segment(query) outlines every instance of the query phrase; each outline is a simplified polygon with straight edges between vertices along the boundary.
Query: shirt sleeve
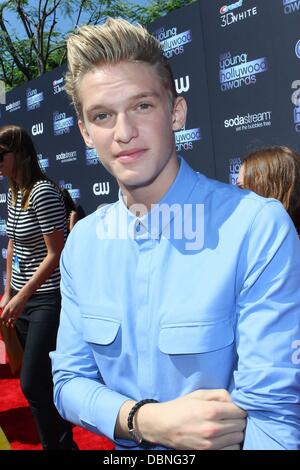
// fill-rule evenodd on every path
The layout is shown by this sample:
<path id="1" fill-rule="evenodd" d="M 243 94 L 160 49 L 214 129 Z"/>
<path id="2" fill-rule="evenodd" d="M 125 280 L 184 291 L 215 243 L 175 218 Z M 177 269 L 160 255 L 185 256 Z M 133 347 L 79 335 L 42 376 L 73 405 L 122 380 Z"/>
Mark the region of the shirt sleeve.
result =
<path id="1" fill-rule="evenodd" d="M 32 190 L 31 197 L 31 202 L 41 229 L 42 234 L 49 234 L 56 230 L 64 229 L 66 222 L 66 214 L 63 202 L 59 192 L 50 182 L 41 182 Z"/>
<path id="2" fill-rule="evenodd" d="M 68 252 L 72 238 L 71 234 L 62 255 L 60 264 L 61 276 L 62 308 L 56 350 L 51 354 L 54 383 L 54 402 L 60 414 L 67 420 L 83 427 L 97 434 L 103 434 L 114 441 L 114 429 L 120 408 L 129 398 L 109 389 L 104 383 L 90 347 L 83 337 L 80 312 L 76 299 L 76 295 L 74 291 L 69 259 L 72 259 Z"/>
<path id="3" fill-rule="evenodd" d="M 236 342 L 238 357 L 238 365 L 234 375 L 235 388 L 232 392 L 233 401 L 248 412 L 248 418 L 243 448 L 260 450 L 285 449 L 300 449 L 300 374 L 299 361 L 295 360 L 295 345 L 299 344 L 300 334 L 300 243 L 293 225 L 288 215 L 279 203 L 271 200 L 256 216 L 242 250 L 237 275 L 237 299 L 238 313 Z"/>

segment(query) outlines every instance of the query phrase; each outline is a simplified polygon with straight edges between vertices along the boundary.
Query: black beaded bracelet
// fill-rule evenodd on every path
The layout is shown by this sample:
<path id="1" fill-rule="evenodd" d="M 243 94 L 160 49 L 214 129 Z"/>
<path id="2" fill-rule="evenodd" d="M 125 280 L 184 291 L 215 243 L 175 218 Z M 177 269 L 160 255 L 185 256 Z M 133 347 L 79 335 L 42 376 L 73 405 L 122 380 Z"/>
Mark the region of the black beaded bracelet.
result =
<path id="1" fill-rule="evenodd" d="M 144 447 L 149 447 L 156 445 L 144 440 L 139 434 L 134 427 L 133 423 L 133 419 L 137 411 L 144 405 L 150 403 L 158 403 L 158 401 L 153 399 L 145 399 L 136 403 L 133 407 L 129 413 L 127 422 L 128 426 L 128 430 L 131 436 L 136 443 Z"/>

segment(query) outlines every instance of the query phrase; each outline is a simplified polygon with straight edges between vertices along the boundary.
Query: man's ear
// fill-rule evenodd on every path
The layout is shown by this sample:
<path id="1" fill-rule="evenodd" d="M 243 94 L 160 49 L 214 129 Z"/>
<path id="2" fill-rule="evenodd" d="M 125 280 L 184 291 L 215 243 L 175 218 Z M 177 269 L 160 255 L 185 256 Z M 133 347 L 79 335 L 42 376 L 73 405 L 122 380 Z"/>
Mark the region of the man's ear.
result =
<path id="1" fill-rule="evenodd" d="M 84 140 L 87 147 L 89 147 L 94 148 L 94 144 L 89 134 L 83 121 L 79 119 L 78 121 L 78 125 L 82 136 Z"/>
<path id="2" fill-rule="evenodd" d="M 183 97 L 179 96 L 181 97 L 177 97 L 174 103 L 172 114 L 172 127 L 173 131 L 177 131 L 183 128 L 185 124 L 186 120 L 187 112 L 187 105 L 186 101 Z"/>

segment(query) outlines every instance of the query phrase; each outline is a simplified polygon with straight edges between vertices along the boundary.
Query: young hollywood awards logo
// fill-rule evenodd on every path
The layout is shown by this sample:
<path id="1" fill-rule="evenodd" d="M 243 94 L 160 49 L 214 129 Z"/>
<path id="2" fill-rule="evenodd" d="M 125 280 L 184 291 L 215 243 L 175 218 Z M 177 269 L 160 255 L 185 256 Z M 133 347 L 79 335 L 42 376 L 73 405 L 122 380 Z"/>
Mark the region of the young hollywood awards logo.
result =
<path id="1" fill-rule="evenodd" d="M 198 141 L 202 140 L 201 129 L 199 128 L 187 129 L 183 128 L 185 129 L 175 132 L 176 152 L 191 150 L 193 149 L 193 144 Z"/>
<path id="2" fill-rule="evenodd" d="M 300 11 L 300 0 L 281 0 L 283 1 L 284 13 L 287 14 L 291 14 Z"/>
<path id="3" fill-rule="evenodd" d="M 74 126 L 74 117 L 72 116 L 67 116 L 65 112 L 54 112 L 53 115 L 53 125 L 54 135 L 57 136 L 69 133 L 71 129 L 72 126 Z"/>
<path id="4" fill-rule="evenodd" d="M 294 104 L 293 114 L 293 118 L 295 129 L 296 132 L 300 133 L 300 80 L 295 80 L 292 84 L 292 90 L 294 90 L 292 93 L 291 99 L 293 106 Z"/>
<path id="5" fill-rule="evenodd" d="M 0 219 L 0 236 L 6 237 L 7 233 L 6 228 L 6 220 L 4 219 Z"/>
<path id="6" fill-rule="evenodd" d="M 240 169 L 242 162 L 240 157 L 237 157 L 229 159 L 229 183 L 231 184 L 236 185 Z"/>
<path id="7" fill-rule="evenodd" d="M 258 15 L 257 6 L 252 7 L 239 12 L 235 12 L 235 10 L 242 7 L 244 2 L 241 0 L 237 2 L 230 5 L 225 5 L 220 9 L 221 19 L 221 27 L 226 27 L 254 16 Z"/>
<path id="8" fill-rule="evenodd" d="M 40 108 L 41 104 L 44 100 L 44 93 L 42 92 L 38 92 L 38 90 L 36 89 L 30 89 L 30 88 L 26 90 L 26 96 L 27 110 L 29 111 L 34 110 Z"/>
<path id="9" fill-rule="evenodd" d="M 80 199 L 80 189 L 76 188 L 73 188 L 71 183 L 65 183 L 65 181 L 64 180 L 60 180 L 58 184 L 60 188 L 62 188 L 67 189 L 70 195 L 74 201 Z"/>
<path id="10" fill-rule="evenodd" d="M 89 148 L 87 147 L 85 151 L 85 155 L 86 163 L 87 166 L 96 165 L 99 163 L 101 163 L 100 157 L 99 157 L 95 148 Z"/>
<path id="11" fill-rule="evenodd" d="M 187 30 L 178 34 L 177 27 L 172 27 L 168 29 L 162 27 L 153 33 L 156 38 L 160 41 L 165 56 L 169 59 L 173 57 L 184 53 L 184 47 L 188 44 L 192 42 L 192 30 Z"/>
<path id="12" fill-rule="evenodd" d="M 222 54 L 219 58 L 219 65 L 220 69 L 219 76 L 221 92 L 239 88 L 245 85 L 249 85 L 256 84 L 257 80 L 257 74 L 265 72 L 268 70 L 267 58 L 263 57 L 252 60 L 248 60 L 248 54 L 244 53 L 233 56 L 230 52 Z"/>
<path id="13" fill-rule="evenodd" d="M 48 158 L 44 158 L 43 155 L 44 154 L 39 153 L 41 154 L 37 154 L 38 159 L 39 163 L 40 166 L 43 171 L 46 171 L 49 166 L 49 160 Z"/>

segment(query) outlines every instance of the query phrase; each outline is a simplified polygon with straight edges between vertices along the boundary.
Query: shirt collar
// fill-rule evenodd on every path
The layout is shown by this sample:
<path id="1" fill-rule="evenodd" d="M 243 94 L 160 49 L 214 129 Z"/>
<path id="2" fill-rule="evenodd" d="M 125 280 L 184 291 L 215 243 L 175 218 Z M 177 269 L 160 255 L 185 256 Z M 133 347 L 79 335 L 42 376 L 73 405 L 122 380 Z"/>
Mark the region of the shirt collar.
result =
<path id="1" fill-rule="evenodd" d="M 187 202 L 192 191 L 198 180 L 198 175 L 187 163 L 182 157 L 179 157 L 179 168 L 175 179 L 168 190 L 158 203 L 153 205 L 152 210 L 142 217 L 138 218 L 129 210 L 124 202 L 121 188 L 119 191 L 119 202 L 122 210 L 126 210 L 128 221 L 136 226 L 141 225 L 150 236 L 155 239 L 159 239 L 164 229 L 176 216 L 181 209 L 183 204 Z M 160 215 L 164 213 L 164 206 L 168 214 L 167 218 Z"/>

